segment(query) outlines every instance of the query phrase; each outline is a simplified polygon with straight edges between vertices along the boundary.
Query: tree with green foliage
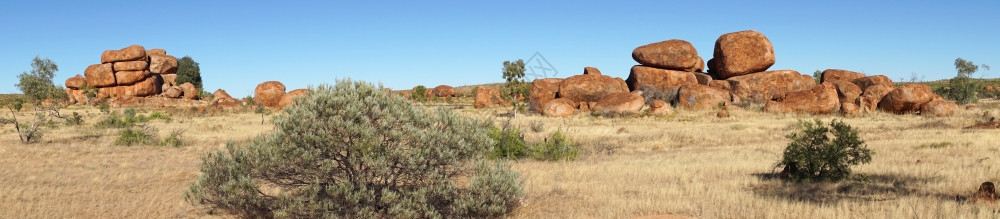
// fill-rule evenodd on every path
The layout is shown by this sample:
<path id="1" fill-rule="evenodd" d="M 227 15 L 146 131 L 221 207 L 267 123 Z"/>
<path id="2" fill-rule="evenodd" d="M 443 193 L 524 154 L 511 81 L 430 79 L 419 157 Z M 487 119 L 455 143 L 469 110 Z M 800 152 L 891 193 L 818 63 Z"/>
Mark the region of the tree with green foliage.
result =
<path id="1" fill-rule="evenodd" d="M 428 97 L 426 95 L 426 91 L 427 91 L 426 87 L 422 85 L 419 85 L 415 87 L 411 93 L 411 99 L 416 102 L 423 102 L 428 101 Z"/>
<path id="2" fill-rule="evenodd" d="M 182 84 L 188 82 L 192 83 L 198 90 L 203 90 L 202 81 L 200 74 L 200 70 L 199 63 L 194 61 L 190 56 L 185 56 L 178 60 L 177 76 L 176 81 L 177 84 Z"/>
<path id="3" fill-rule="evenodd" d="M 53 80 L 55 74 L 58 70 L 58 66 L 54 62 L 47 58 L 43 59 L 37 56 L 32 61 L 32 70 L 29 72 L 24 72 L 18 75 L 19 83 L 15 85 L 34 103 L 39 103 L 47 99 L 60 100 L 64 100 L 68 98 L 68 94 L 58 86 L 54 85 Z"/>
<path id="4" fill-rule="evenodd" d="M 274 118 L 275 131 L 260 136 L 242 145 L 229 144 L 224 152 L 211 153 L 203 157 L 200 169 L 202 173 L 184 195 L 189 203 L 214 207 L 237 213 L 243 217 L 292 218 L 498 218 L 510 212 L 516 207 L 522 191 L 522 181 L 517 173 L 501 162 L 487 159 L 485 155 L 493 143 L 487 135 L 487 125 L 463 116 L 447 108 L 429 109 L 412 104 L 401 97 L 393 97 L 370 83 L 340 80 L 334 85 L 322 85 L 310 90 L 309 95 Z"/>
<path id="5" fill-rule="evenodd" d="M 822 72 L 823 71 L 817 70 L 813 72 L 813 77 L 816 82 L 816 84 L 820 84 L 822 81 Z"/>
<path id="6" fill-rule="evenodd" d="M 959 57 L 955 60 L 954 64 L 957 72 L 957 76 L 950 80 L 948 85 L 938 92 L 943 94 L 950 99 L 954 100 L 959 104 L 974 103 L 979 101 L 978 92 L 983 89 L 983 85 L 972 78 L 973 74 L 979 71 L 980 67 L 986 70 L 990 70 L 988 65 L 977 65 L 972 62 Z"/>
<path id="7" fill-rule="evenodd" d="M 840 121 L 832 120 L 829 127 L 818 119 L 814 122 L 804 121 L 799 122 L 800 131 L 785 136 L 791 140 L 783 153 L 783 157 L 778 166 L 784 166 L 783 174 L 789 179 L 800 182 L 823 181 L 838 181 L 849 177 L 851 171 L 850 166 L 871 162 L 871 152 L 860 138 L 856 129 Z"/>
<path id="8" fill-rule="evenodd" d="M 525 75 L 525 62 L 521 59 L 514 61 L 503 61 L 503 67 L 502 76 L 505 80 L 505 84 L 501 88 L 502 93 L 501 97 L 512 104 L 514 117 L 516 117 L 517 112 L 523 110 L 524 104 L 520 101 L 518 101 L 518 96 L 524 97 L 528 97 L 529 88 L 529 84 L 523 79 Z"/>

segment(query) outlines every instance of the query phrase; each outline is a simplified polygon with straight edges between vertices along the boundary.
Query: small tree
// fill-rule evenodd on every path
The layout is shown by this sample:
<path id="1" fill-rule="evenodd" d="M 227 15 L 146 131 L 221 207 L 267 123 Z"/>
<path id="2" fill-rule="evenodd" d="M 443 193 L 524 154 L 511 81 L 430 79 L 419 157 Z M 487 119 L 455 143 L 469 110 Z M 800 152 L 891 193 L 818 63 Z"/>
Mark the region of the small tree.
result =
<path id="1" fill-rule="evenodd" d="M 817 119 L 814 123 L 806 121 L 799 121 L 800 130 L 787 136 L 792 141 L 785 149 L 783 157 L 778 166 L 784 166 L 783 175 L 794 181 L 804 182 L 829 180 L 830 181 L 839 181 L 849 176 L 851 172 L 850 166 L 871 162 L 871 152 L 858 135 L 857 130 L 842 122 L 836 120 L 830 121 L 830 127 L 825 126 L 823 122 Z"/>
<path id="2" fill-rule="evenodd" d="M 199 63 L 195 61 L 189 56 L 185 56 L 178 60 L 177 76 L 176 81 L 177 84 L 182 84 L 188 82 L 192 83 L 199 91 L 203 90 L 202 79 L 200 75 L 200 70 Z"/>
<path id="3" fill-rule="evenodd" d="M 816 83 L 816 84 L 820 84 L 822 81 L 822 71 L 818 70 L 817 70 L 813 72 L 813 77 Z"/>
<path id="4" fill-rule="evenodd" d="M 943 92 L 947 97 L 954 100 L 959 104 L 973 103 L 978 102 L 978 91 L 983 89 L 983 85 L 973 79 L 972 80 L 972 75 L 978 71 L 981 66 L 984 70 L 989 70 L 989 65 L 975 65 L 972 61 L 968 61 L 961 58 L 957 58 L 954 63 L 957 73 L 956 77 L 950 80 L 948 85 Z"/>
<path id="5" fill-rule="evenodd" d="M 205 205 L 231 211 L 246 217 L 308 218 L 486 218 L 499 217 L 513 210 L 521 193 L 521 181 L 517 173 L 501 163 L 492 164 L 484 157 L 493 143 L 487 135 L 486 125 L 461 116 L 447 108 L 429 109 L 414 105 L 399 97 L 393 97 L 368 83 L 342 80 L 331 86 L 321 85 L 296 104 L 288 107 L 274 119 L 276 132 L 262 135 L 240 147 L 229 143 L 226 152 L 211 153 L 203 157 L 200 169 L 203 173 L 184 195 L 188 203 Z M 461 181 L 469 184 L 460 187 Z"/>
<path id="6" fill-rule="evenodd" d="M 517 100 L 519 96 L 524 97 L 528 97 L 529 88 L 523 78 L 525 75 L 525 63 L 520 59 L 513 61 L 504 61 L 503 66 L 502 76 L 506 81 L 502 88 L 502 98 L 512 103 L 514 118 L 519 110 L 523 110 L 524 104 Z"/>
<path id="7" fill-rule="evenodd" d="M 428 98 L 426 95 L 426 87 L 422 85 L 418 85 L 412 90 L 411 95 L 411 99 L 415 101 L 416 102 L 424 102 L 428 100 Z"/>
<path id="8" fill-rule="evenodd" d="M 52 80 L 58 70 L 58 66 L 54 62 L 47 58 L 42 59 L 37 56 L 32 61 L 32 70 L 29 72 L 24 72 L 18 75 L 19 83 L 15 85 L 34 103 L 39 103 L 47 99 L 60 100 L 65 100 L 68 96 L 64 90 L 54 84 Z"/>

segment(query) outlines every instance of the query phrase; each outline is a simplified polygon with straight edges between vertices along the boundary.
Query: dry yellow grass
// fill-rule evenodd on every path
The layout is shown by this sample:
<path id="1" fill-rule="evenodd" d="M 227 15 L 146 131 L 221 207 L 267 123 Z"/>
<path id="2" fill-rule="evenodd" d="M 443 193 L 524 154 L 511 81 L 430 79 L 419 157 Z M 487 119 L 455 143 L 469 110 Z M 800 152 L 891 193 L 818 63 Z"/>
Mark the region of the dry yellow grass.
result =
<path id="1" fill-rule="evenodd" d="M 828 121 L 835 116 L 781 115 L 733 109 L 731 118 L 714 118 L 714 111 L 680 111 L 669 117 L 599 118 L 586 115 L 563 119 L 528 115 L 510 121 L 520 127 L 529 141 L 539 141 L 559 129 L 584 149 L 581 158 L 568 162 L 519 161 L 513 164 L 525 179 L 525 196 L 520 207 L 511 216 L 518 218 L 626 218 L 649 215 L 677 215 L 701 218 L 898 218 L 902 217 L 999 218 L 1000 205 L 967 204 L 956 200 L 956 196 L 968 195 L 984 181 L 1000 182 L 1000 172 L 993 166 L 1000 166 L 1000 130 L 961 130 L 981 117 L 984 110 L 962 110 L 953 117 L 941 118 L 877 113 L 843 120 L 859 129 L 863 138 L 875 153 L 872 163 L 855 168 L 855 173 L 867 175 L 870 182 L 851 180 L 846 182 L 803 185 L 784 183 L 769 177 L 787 142 L 784 136 L 793 130 L 797 120 L 818 118 Z M 173 122 L 155 121 L 151 123 L 164 136 L 172 130 L 184 129 L 185 146 L 179 148 L 151 146 L 113 146 L 115 131 L 91 128 L 102 115 L 94 108 L 72 108 L 63 112 L 77 111 L 85 115 L 87 122 L 83 126 L 51 128 L 41 144 L 21 145 L 11 125 L 0 127 L 0 218 L 59 218 L 70 217 L 131 218 L 202 217 L 213 216 L 185 203 L 181 196 L 198 173 L 197 166 L 203 153 L 220 150 L 227 141 L 243 140 L 271 130 L 271 123 L 261 125 L 259 114 L 237 113 L 208 117 L 173 116 Z M 477 118 L 505 122 L 508 118 L 495 118 L 493 113 L 502 109 L 481 110 L 461 109 L 464 113 Z M 532 124 L 541 124 L 543 131 L 531 131 Z"/>

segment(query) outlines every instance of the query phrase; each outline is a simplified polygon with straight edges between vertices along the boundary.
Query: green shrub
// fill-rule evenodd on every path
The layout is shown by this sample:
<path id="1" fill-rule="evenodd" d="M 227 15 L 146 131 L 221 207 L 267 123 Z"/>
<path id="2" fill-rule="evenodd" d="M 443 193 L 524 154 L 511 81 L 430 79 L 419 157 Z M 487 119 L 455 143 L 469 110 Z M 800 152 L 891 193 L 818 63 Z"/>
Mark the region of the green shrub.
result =
<path id="1" fill-rule="evenodd" d="M 69 116 L 65 119 L 65 123 L 68 125 L 74 125 L 72 126 L 80 125 L 83 123 L 83 119 L 81 115 L 77 112 L 73 112 L 71 116 Z"/>
<path id="2" fill-rule="evenodd" d="M 154 131 L 151 127 L 145 126 L 139 127 L 131 127 L 120 129 L 118 137 L 113 144 L 118 145 L 130 146 L 137 145 L 146 144 L 150 142 L 155 138 Z"/>
<path id="3" fill-rule="evenodd" d="M 577 157 L 578 151 L 579 149 L 560 132 L 562 131 L 556 131 L 542 142 L 531 147 L 530 150 L 533 158 L 537 160 L 550 161 L 573 160 Z"/>
<path id="4" fill-rule="evenodd" d="M 411 93 L 411 99 L 417 102 L 426 102 L 428 97 L 425 96 L 426 91 L 426 87 L 422 85 L 419 85 L 415 87 Z"/>
<path id="5" fill-rule="evenodd" d="M 872 153 L 860 138 L 856 129 L 842 122 L 835 120 L 831 121 L 829 128 L 821 121 L 817 119 L 815 122 L 799 121 L 800 130 L 787 136 L 791 141 L 784 151 L 783 157 L 778 166 L 784 166 L 783 175 L 794 181 L 802 182 L 819 181 L 838 181 L 849 177 L 851 170 L 851 166 L 870 162 Z"/>
<path id="6" fill-rule="evenodd" d="M 977 65 L 972 62 L 961 58 L 957 58 L 954 63 L 957 73 L 956 77 L 950 79 L 948 85 L 935 90 L 935 93 L 941 94 L 943 96 L 956 101 L 959 104 L 977 103 L 979 99 L 979 92 L 984 90 L 984 85 L 980 82 L 972 78 L 972 75 L 981 69 L 989 70 L 989 65 Z"/>
<path id="7" fill-rule="evenodd" d="M 170 132 L 170 135 L 165 138 L 162 139 L 159 144 L 161 146 L 166 146 L 179 147 L 183 145 L 183 142 L 181 138 L 183 131 L 177 130 Z"/>
<path id="8" fill-rule="evenodd" d="M 492 127 L 488 133 L 489 137 L 493 139 L 494 143 L 492 151 L 488 155 L 489 158 L 496 159 L 520 159 L 528 156 L 528 148 L 521 134 L 519 129 L 510 127 L 501 129 L 497 127 Z"/>
<path id="9" fill-rule="evenodd" d="M 399 97 L 391 97 L 370 83 L 340 80 L 334 85 L 320 85 L 298 104 L 290 106 L 274 118 L 275 131 L 260 136 L 242 145 L 228 144 L 226 151 L 207 154 L 199 165 L 202 173 L 185 194 L 185 200 L 192 204 L 205 205 L 235 213 L 246 217 L 316 218 L 324 217 L 369 218 L 473 218 L 500 217 L 513 210 L 521 193 L 521 181 L 518 174 L 505 165 L 486 160 L 485 155 L 493 143 L 487 134 L 486 126 L 474 120 L 465 118 L 446 108 L 428 109 L 414 105 Z"/>
<path id="10" fill-rule="evenodd" d="M 544 123 L 540 121 L 533 121 L 530 123 L 530 127 L 532 131 L 536 133 L 541 132 L 545 130 Z"/>
<path id="11" fill-rule="evenodd" d="M 140 123 L 143 123 L 157 119 L 163 120 L 167 122 L 171 122 L 172 118 L 165 114 L 158 112 L 154 112 L 148 115 L 144 115 L 138 114 L 136 108 L 128 108 L 123 110 L 121 115 L 115 112 L 110 112 L 105 119 L 96 123 L 95 126 L 101 128 L 125 128 L 132 127 Z"/>

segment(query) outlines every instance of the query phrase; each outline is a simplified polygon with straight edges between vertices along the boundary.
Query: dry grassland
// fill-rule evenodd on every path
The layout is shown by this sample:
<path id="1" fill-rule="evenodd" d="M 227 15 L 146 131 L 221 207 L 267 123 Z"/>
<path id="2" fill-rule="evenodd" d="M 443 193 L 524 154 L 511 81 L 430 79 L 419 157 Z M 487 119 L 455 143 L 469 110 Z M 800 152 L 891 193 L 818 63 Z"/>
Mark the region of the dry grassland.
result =
<path id="1" fill-rule="evenodd" d="M 960 200 L 985 181 L 1000 182 L 1000 154 L 1000 130 L 967 130 L 962 128 L 981 120 L 984 111 L 998 112 L 994 107 L 984 109 L 962 110 L 952 117 L 942 118 L 877 113 L 843 120 L 860 130 L 862 137 L 874 152 L 872 163 L 855 168 L 856 178 L 842 183 L 793 184 L 774 179 L 774 167 L 788 141 L 784 136 L 793 131 L 797 120 L 818 118 L 827 121 L 841 117 L 770 114 L 734 109 L 730 118 L 716 118 L 713 111 L 680 111 L 669 117 L 606 118 L 581 115 L 569 118 L 549 118 L 532 115 L 509 120 L 521 129 L 528 141 L 542 141 L 545 136 L 560 130 L 583 149 L 580 159 L 569 162 L 519 161 L 513 164 L 525 179 L 525 195 L 513 218 L 625 218 L 653 215 L 675 215 L 706 218 L 1000 218 L 1000 204 L 969 204 Z M 42 143 L 25 145 L 19 143 L 11 125 L 0 127 L 0 218 L 178 218 L 218 216 L 186 204 L 181 197 L 197 173 L 201 154 L 222 149 L 227 141 L 241 141 L 271 130 L 270 121 L 261 126 L 259 114 L 234 113 L 203 117 L 175 114 L 171 122 L 156 120 L 150 124 L 158 129 L 161 137 L 173 130 L 185 130 L 183 147 L 137 146 L 114 146 L 115 130 L 92 128 L 103 115 L 94 108 L 70 108 L 63 113 L 75 111 L 85 115 L 86 122 L 83 126 L 48 129 Z M 509 119 L 493 116 L 502 109 L 482 110 L 460 109 L 470 116 L 502 123 Z M 18 118 L 29 118 L 27 111 Z"/>

